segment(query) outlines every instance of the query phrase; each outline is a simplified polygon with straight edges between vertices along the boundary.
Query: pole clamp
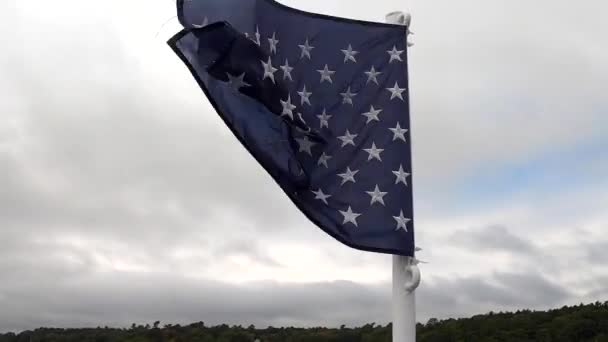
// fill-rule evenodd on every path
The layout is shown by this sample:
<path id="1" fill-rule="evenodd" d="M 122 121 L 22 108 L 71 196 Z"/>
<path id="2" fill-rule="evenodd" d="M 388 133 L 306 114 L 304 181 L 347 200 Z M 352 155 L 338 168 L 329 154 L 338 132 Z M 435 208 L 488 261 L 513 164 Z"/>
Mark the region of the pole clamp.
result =
<path id="1" fill-rule="evenodd" d="M 420 261 L 412 257 L 408 257 L 408 261 L 405 267 L 405 273 L 409 279 L 404 285 L 405 290 L 409 293 L 413 292 L 420 285 L 421 279 L 421 275 L 419 267 L 417 265 Z"/>

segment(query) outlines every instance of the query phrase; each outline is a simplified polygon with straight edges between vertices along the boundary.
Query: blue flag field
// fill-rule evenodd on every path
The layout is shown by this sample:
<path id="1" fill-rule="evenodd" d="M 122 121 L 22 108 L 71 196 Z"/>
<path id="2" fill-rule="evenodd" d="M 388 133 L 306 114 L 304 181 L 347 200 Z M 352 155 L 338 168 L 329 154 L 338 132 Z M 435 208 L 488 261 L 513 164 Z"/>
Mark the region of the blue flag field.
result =
<path id="1" fill-rule="evenodd" d="M 361 250 L 409 256 L 414 256 L 414 240 L 411 149 L 407 66 L 406 26 L 359 21 L 305 12 L 284 6 L 272 0 L 178 0 L 178 17 L 184 29 L 169 40 L 170 46 L 186 65 L 219 115 L 247 150 L 272 177 L 299 209 L 318 227 L 344 244 Z"/>

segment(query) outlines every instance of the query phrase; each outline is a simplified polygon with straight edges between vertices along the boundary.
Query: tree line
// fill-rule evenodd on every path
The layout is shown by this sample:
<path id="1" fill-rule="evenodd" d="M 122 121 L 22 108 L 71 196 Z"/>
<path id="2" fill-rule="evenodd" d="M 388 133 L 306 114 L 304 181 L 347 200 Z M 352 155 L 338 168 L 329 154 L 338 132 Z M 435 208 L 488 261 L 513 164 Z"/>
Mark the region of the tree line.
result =
<path id="1" fill-rule="evenodd" d="M 368 324 L 355 328 L 344 327 L 336 328 L 296 328 L 292 327 L 278 328 L 271 327 L 262 329 L 251 327 L 221 325 L 208 327 L 203 321 L 184 326 L 168 324 L 163 325 L 158 321 L 151 324 L 141 325 L 134 324 L 129 328 L 120 329 L 104 327 L 81 329 L 40 328 L 32 331 L 24 331 L 17 334 L 13 333 L 0 334 L 0 342 L 112 342 L 116 341 L 133 342 L 266 342 L 391 342 L 391 324 L 385 325 Z M 515 312 L 493 312 L 468 318 L 440 320 L 432 318 L 424 324 L 417 323 L 417 340 L 423 342 L 496 342 L 500 341 L 535 342 L 608 342 L 608 302 L 563 307 L 547 311 L 522 310 Z"/>

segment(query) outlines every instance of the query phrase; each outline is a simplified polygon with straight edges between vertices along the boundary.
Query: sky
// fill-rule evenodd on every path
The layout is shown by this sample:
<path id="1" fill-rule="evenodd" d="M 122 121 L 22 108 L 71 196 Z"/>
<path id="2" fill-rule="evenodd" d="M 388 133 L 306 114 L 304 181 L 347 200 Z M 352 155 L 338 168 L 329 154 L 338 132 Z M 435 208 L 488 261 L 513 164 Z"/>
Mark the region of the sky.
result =
<path id="1" fill-rule="evenodd" d="M 266 326 L 347 326 L 390 322 L 391 256 L 351 250 L 309 223 L 232 135 L 205 98 L 187 70 L 165 42 L 180 29 L 172 0 L 89 1 L 63 0 L 0 1 L 0 184 L 0 331 L 17 331 L 39 327 L 128 326 L 132 323 L 221 323 Z M 422 283 L 417 292 L 417 320 L 466 316 L 491 311 L 550 308 L 608 299 L 608 119 L 605 89 L 608 78 L 608 22 L 604 19 L 608 4 L 598 1 L 410 0 L 406 1 L 282 0 L 284 4 L 309 11 L 382 22 L 386 13 L 396 10 L 411 11 L 414 46 L 409 53 L 414 188 L 418 258 L 430 263 L 421 265 Z"/>

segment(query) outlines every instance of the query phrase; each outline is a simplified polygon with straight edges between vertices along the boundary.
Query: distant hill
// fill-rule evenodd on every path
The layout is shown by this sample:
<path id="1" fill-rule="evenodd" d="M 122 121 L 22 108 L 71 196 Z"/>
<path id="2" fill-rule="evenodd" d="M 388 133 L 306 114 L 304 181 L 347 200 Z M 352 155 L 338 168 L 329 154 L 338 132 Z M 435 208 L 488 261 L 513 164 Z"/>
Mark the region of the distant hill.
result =
<path id="1" fill-rule="evenodd" d="M 253 342 L 257 339 L 262 342 L 391 342 L 391 324 L 385 326 L 370 324 L 357 328 L 342 327 L 337 329 L 319 328 L 277 328 L 257 329 L 253 326 L 245 327 L 224 325 L 209 327 L 202 322 L 191 324 L 186 326 L 172 325 L 161 326 L 159 321 L 150 325 L 133 325 L 127 329 L 100 328 L 86 329 L 63 329 L 41 328 L 34 331 L 25 331 L 18 334 L 11 333 L 0 335 L 0 342 L 111 342 L 115 341 L 144 342 L 168 341 L 177 342 Z M 608 342 L 608 302 L 602 303 L 597 302 L 593 304 L 565 307 L 548 311 L 536 311 L 524 310 L 511 313 L 490 313 L 469 318 L 441 320 L 431 319 L 425 324 L 418 324 L 417 333 L 419 342 L 494 342 L 499 341 L 538 342 Z"/>

